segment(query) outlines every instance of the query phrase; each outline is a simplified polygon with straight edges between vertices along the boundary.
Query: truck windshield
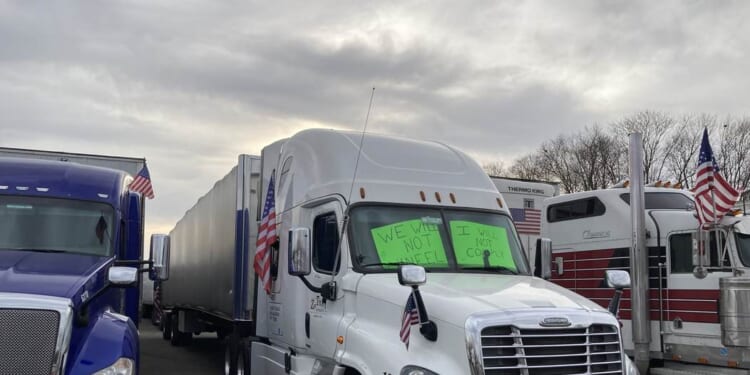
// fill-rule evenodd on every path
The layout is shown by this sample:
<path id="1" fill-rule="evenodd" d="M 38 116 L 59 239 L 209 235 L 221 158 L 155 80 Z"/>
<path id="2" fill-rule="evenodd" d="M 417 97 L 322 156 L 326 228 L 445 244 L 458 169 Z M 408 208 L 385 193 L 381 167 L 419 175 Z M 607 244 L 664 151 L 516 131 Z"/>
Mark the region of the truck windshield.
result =
<path id="1" fill-rule="evenodd" d="M 460 272 L 492 272 L 516 274 L 528 274 L 528 267 L 510 217 L 496 213 L 451 209 L 379 206 L 361 206 L 351 209 L 351 224 L 352 252 L 355 266 L 360 272 L 395 272 L 399 264 L 414 264 L 423 266 L 427 271 Z"/>
<path id="2" fill-rule="evenodd" d="M 744 266 L 750 267 L 750 234 L 735 233 L 739 256 L 740 259 Z"/>
<path id="3" fill-rule="evenodd" d="M 107 256 L 112 254 L 114 209 L 109 204 L 52 198 L 20 196 L 0 196 L 0 250 L 16 250 L 50 252 L 65 252 Z"/>

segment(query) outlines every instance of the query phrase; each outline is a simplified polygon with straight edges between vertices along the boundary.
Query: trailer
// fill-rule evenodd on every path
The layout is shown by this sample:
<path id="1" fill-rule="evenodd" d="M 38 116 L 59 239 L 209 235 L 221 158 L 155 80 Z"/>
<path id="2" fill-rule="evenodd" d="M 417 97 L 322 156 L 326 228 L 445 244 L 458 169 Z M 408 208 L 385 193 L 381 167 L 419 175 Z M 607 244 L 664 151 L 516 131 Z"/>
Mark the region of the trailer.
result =
<path id="1" fill-rule="evenodd" d="M 620 346 L 620 328 L 614 316 L 600 306 L 552 283 L 533 276 L 505 201 L 479 165 L 462 152 L 444 144 L 363 133 L 310 129 L 264 147 L 260 157 L 240 155 L 236 166 L 181 218 L 169 235 L 169 277 L 161 283 L 166 314 L 163 335 L 177 345 L 188 344 L 194 334 L 213 331 L 226 338 L 226 374 L 379 374 L 525 374 L 534 372 L 624 374 L 638 373 Z M 262 275 L 255 274 L 253 257 L 265 254 L 259 265 Z M 255 253 L 258 236 L 265 252 Z"/>
<path id="2" fill-rule="evenodd" d="M 489 176 L 508 205 L 518 233 L 531 264 L 535 264 L 536 243 L 540 237 L 543 200 L 560 194 L 559 183 L 552 182 L 494 176 Z"/>

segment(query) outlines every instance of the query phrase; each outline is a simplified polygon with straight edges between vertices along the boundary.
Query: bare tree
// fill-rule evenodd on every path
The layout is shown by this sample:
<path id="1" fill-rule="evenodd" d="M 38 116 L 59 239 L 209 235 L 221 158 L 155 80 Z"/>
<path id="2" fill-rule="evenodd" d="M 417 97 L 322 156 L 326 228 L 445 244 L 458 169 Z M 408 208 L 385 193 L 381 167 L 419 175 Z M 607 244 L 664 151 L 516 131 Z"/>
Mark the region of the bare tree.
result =
<path id="1" fill-rule="evenodd" d="M 713 132 L 717 127 L 716 116 L 708 114 L 701 114 L 697 115 L 684 115 L 673 129 L 667 140 L 670 151 L 666 156 L 668 163 L 668 169 L 669 177 L 675 179 L 679 182 L 686 188 L 692 188 L 695 178 L 695 173 L 702 135 L 704 128 L 708 128 L 709 132 Z"/>
<path id="2" fill-rule="evenodd" d="M 539 155 L 540 151 L 522 157 L 515 160 L 513 164 L 510 168 L 510 175 L 518 178 L 532 180 L 543 180 L 541 181 L 558 180 L 557 176 L 554 176 L 547 173 L 543 167 L 541 159 Z"/>
<path id="3" fill-rule="evenodd" d="M 594 125 L 577 134 L 569 136 L 561 135 L 550 141 L 545 142 L 539 150 L 532 154 L 517 159 L 510 169 L 519 178 L 559 181 L 563 191 L 570 192 L 603 188 L 611 184 L 620 177 L 623 166 L 622 150 L 612 136 L 608 135 L 598 126 Z"/>
<path id="4" fill-rule="evenodd" d="M 671 151 L 671 145 L 664 141 L 667 135 L 674 126 L 675 122 L 671 116 L 663 112 L 649 111 L 643 111 L 635 114 L 615 123 L 611 127 L 614 135 L 618 141 L 622 146 L 627 147 L 628 135 L 634 132 L 639 132 L 642 134 L 644 158 L 644 177 L 646 182 L 662 179 L 667 164 L 666 157 Z"/>
<path id="5" fill-rule="evenodd" d="M 482 167 L 487 174 L 491 176 L 508 176 L 509 170 L 502 161 L 490 161 L 492 162 L 487 162 L 482 165 Z"/>
<path id="6" fill-rule="evenodd" d="M 726 180 L 736 188 L 741 189 L 747 188 L 750 180 L 750 146 L 750 118 L 745 118 L 737 119 L 728 119 L 718 135 L 720 147 L 718 154 L 716 156 L 723 175 Z"/>

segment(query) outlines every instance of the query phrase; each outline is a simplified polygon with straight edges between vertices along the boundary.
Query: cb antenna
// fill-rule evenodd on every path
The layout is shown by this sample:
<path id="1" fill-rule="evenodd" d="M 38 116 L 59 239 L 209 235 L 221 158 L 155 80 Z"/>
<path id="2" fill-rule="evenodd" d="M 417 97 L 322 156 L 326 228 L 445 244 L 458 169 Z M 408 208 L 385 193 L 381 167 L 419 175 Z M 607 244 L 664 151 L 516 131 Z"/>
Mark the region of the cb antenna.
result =
<path id="1" fill-rule="evenodd" d="M 364 125 L 360 139 L 360 141 L 352 180 L 349 193 L 347 197 L 347 205 L 349 205 L 351 201 L 351 197 L 356 178 L 358 167 L 359 160 L 362 153 L 363 144 L 371 110 L 375 91 L 375 87 L 373 87 L 371 93 L 371 97 L 369 102 L 368 109 Z"/>
<path id="2" fill-rule="evenodd" d="M 373 87 L 371 93 L 368 109 L 364 125 L 360 139 L 359 147 L 349 193 L 346 201 L 347 207 L 344 212 L 344 214 L 341 231 L 339 234 L 339 239 L 333 268 L 331 272 L 331 278 L 327 285 L 324 284 L 324 289 L 328 292 L 323 297 L 326 299 L 336 300 L 337 296 L 337 291 L 335 277 L 338 273 L 339 264 L 341 253 L 341 248 L 344 236 L 347 230 L 349 221 L 349 207 L 351 203 L 351 197 L 356 178 L 358 167 L 358 165 L 362 151 L 363 143 L 371 111 L 375 91 L 375 87 Z"/>

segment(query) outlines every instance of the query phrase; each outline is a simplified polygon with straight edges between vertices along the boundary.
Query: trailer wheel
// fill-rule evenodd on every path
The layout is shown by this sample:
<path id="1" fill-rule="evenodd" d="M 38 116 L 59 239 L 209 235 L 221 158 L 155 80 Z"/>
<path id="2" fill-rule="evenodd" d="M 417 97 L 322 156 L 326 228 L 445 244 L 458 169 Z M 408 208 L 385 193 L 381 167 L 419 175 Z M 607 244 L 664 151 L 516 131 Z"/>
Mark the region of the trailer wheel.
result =
<path id="1" fill-rule="evenodd" d="M 250 374 L 250 356 L 248 343 L 244 340 L 239 340 L 231 336 L 227 343 L 225 353 L 225 375 L 239 375 Z"/>
<path id="2" fill-rule="evenodd" d="M 171 331 L 170 338 L 170 344 L 174 346 L 181 346 L 180 333 L 178 330 L 178 316 L 175 315 L 171 317 L 170 321 L 169 330 Z"/>
<path id="3" fill-rule="evenodd" d="M 172 333 L 172 315 L 170 314 L 165 314 L 162 318 L 161 322 L 160 323 L 160 327 L 162 331 L 162 338 L 165 340 L 171 341 Z"/>

